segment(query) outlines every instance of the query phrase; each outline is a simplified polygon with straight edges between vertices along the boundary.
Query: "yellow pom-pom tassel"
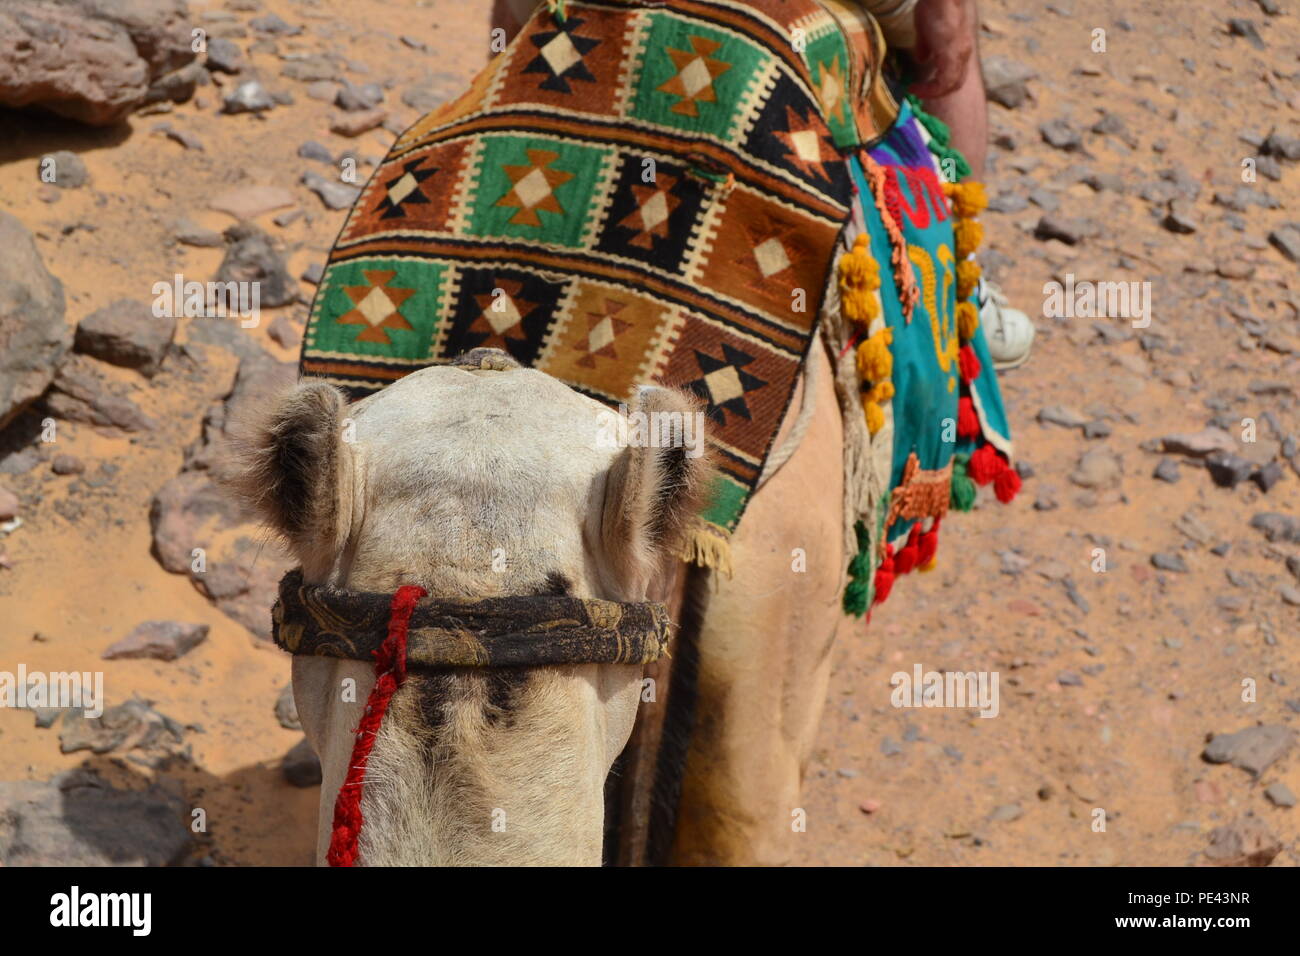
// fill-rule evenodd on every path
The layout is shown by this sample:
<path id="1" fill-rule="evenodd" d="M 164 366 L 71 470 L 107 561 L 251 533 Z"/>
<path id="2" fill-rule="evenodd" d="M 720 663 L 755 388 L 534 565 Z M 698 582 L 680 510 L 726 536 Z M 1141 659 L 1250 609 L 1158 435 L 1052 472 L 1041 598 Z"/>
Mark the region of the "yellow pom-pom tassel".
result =
<path id="1" fill-rule="evenodd" d="M 895 391 L 894 387 L 891 381 L 887 380 L 883 380 L 878 382 L 870 389 L 865 393 L 868 399 L 878 402 L 884 402 L 894 397 Z"/>
<path id="2" fill-rule="evenodd" d="M 858 289 L 849 289 L 843 291 L 841 300 L 843 313 L 851 320 L 867 328 L 879 314 L 880 308 L 876 295 L 873 291 Z"/>
<path id="3" fill-rule="evenodd" d="M 982 242 L 983 236 L 982 224 L 972 219 L 958 219 L 954 225 L 956 255 L 959 260 L 964 260 L 976 250 Z"/>
<path id="4" fill-rule="evenodd" d="M 981 273 L 980 267 L 976 262 L 968 260 L 957 263 L 957 297 L 959 301 L 968 299 L 977 286 Z"/>
<path id="5" fill-rule="evenodd" d="M 974 304 L 966 301 L 957 303 L 957 322 L 958 336 L 961 343 L 965 344 L 971 340 L 979 326 L 978 310 Z"/>
<path id="6" fill-rule="evenodd" d="M 937 556 L 934 556 L 927 562 L 919 567 L 919 572 L 929 572 L 934 570 L 937 566 Z"/>
<path id="7" fill-rule="evenodd" d="M 866 421 L 867 426 L 870 434 L 874 436 L 884 427 L 885 421 L 884 414 L 879 404 L 870 400 L 866 400 L 863 404 Z"/>
<path id="8" fill-rule="evenodd" d="M 955 215 L 961 218 L 974 218 L 987 207 L 987 199 L 983 184 L 975 181 L 968 181 L 961 183 L 946 183 L 943 188 L 950 200 Z"/>
<path id="9" fill-rule="evenodd" d="M 856 289 L 863 288 L 873 290 L 879 288 L 880 282 L 878 265 L 871 254 L 867 234 L 860 234 L 856 239 L 852 250 L 841 257 L 838 264 L 839 281 L 843 289 Z"/>
<path id="10" fill-rule="evenodd" d="M 888 347 L 892 342 L 892 330 L 885 327 L 859 344 L 857 351 L 857 369 L 860 378 L 873 382 L 891 377 L 892 371 L 892 355 Z"/>

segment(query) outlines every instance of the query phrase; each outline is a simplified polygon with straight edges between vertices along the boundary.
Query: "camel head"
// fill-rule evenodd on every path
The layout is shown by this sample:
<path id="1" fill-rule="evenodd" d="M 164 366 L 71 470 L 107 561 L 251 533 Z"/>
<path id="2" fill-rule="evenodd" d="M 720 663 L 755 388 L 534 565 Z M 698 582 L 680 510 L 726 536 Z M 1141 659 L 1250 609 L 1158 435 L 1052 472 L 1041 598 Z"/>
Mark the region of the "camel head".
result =
<path id="1" fill-rule="evenodd" d="M 683 528 L 699 507 L 709 465 L 691 446 L 610 441 L 613 412 L 537 370 L 524 368 L 498 350 L 476 350 L 456 363 L 419 370 L 351 405 L 329 384 L 303 381 L 242 428 L 225 482 L 284 540 L 302 565 L 304 581 L 353 592 L 392 593 L 404 585 L 419 585 L 435 600 L 557 594 L 626 602 L 644 601 L 673 563 Z M 359 862 L 370 865 L 599 864 L 601 857 L 604 785 L 610 766 L 630 736 L 641 693 L 641 665 L 587 663 L 532 667 L 411 667 L 391 701 L 370 755 L 363 788 Z M 320 857 L 328 843 L 334 801 L 348 765 L 354 733 L 374 680 L 374 666 L 360 661 L 294 656 L 294 691 L 304 727 L 322 760 Z M 632 401 L 636 411 L 695 415 L 694 401 L 673 390 L 646 387 Z"/>

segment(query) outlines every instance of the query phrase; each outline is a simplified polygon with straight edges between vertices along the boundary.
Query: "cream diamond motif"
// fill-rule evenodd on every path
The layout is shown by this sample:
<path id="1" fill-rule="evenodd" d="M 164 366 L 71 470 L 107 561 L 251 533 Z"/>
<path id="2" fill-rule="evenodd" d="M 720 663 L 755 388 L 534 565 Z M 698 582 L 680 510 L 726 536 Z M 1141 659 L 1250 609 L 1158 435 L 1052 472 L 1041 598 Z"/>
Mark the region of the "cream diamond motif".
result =
<path id="1" fill-rule="evenodd" d="M 418 183 L 409 171 L 387 189 L 387 195 L 393 206 L 399 205 L 418 188 Z"/>
<path id="2" fill-rule="evenodd" d="M 501 334 L 519 324 L 521 320 L 521 316 L 516 305 L 513 300 L 506 295 L 496 301 L 505 303 L 505 307 L 499 310 L 494 306 L 484 310 L 484 316 L 490 325 L 497 334 Z"/>
<path id="3" fill-rule="evenodd" d="M 393 303 L 381 288 L 375 287 L 355 306 L 372 326 L 378 326 L 394 312 Z"/>
<path id="4" fill-rule="evenodd" d="M 765 279 L 770 277 L 788 268 L 792 264 L 782 244 L 775 238 L 770 238 L 754 248 L 754 254 L 760 271 Z"/>
<path id="5" fill-rule="evenodd" d="M 574 46 L 567 33 L 561 31 L 550 41 L 541 48 L 540 53 L 557 76 L 561 75 L 573 66 L 581 61 L 581 56 Z"/>
<path id="6" fill-rule="evenodd" d="M 596 324 L 590 331 L 588 335 L 588 343 L 589 351 L 595 352 L 613 343 L 615 336 L 611 320 L 607 317 Z"/>
<path id="7" fill-rule="evenodd" d="M 697 57 L 680 71 L 680 78 L 688 98 L 692 98 L 700 91 L 708 87 L 712 82 L 712 76 L 703 58 Z"/>
<path id="8" fill-rule="evenodd" d="M 660 191 L 655 193 L 641 208 L 641 217 L 644 230 L 648 232 L 652 230 L 668 219 L 669 213 L 667 198 L 664 192 Z"/>
<path id="9" fill-rule="evenodd" d="M 816 130 L 809 129 L 795 132 L 789 135 L 789 140 L 794 149 L 795 153 L 801 160 L 817 162 L 821 160 L 821 147 L 819 135 Z"/>
<path id="10" fill-rule="evenodd" d="M 733 366 L 728 365 L 711 372 L 704 376 L 704 380 L 712 398 L 712 404 L 721 405 L 733 399 L 742 397 L 745 393 L 737 371 Z"/>
<path id="11" fill-rule="evenodd" d="M 542 202 L 551 194 L 552 190 L 542 170 L 535 168 L 515 184 L 515 194 L 526 208 L 535 206 Z"/>

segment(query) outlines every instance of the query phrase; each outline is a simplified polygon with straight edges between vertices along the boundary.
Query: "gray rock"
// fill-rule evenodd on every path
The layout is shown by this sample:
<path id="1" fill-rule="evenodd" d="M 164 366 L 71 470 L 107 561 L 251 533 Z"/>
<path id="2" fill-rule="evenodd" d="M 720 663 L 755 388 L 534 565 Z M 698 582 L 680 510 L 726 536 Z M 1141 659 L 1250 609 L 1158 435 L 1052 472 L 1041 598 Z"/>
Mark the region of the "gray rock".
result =
<path id="1" fill-rule="evenodd" d="M 184 726 L 154 709 L 149 701 L 133 698 L 123 704 L 105 709 L 101 717 L 86 717 L 82 710 L 69 710 L 65 712 L 60 733 L 60 751 L 65 754 L 87 751 L 99 755 L 111 753 L 130 754 L 130 759 L 152 767 L 161 767 L 175 759 L 189 760 L 189 747 L 184 742 Z"/>
<path id="2" fill-rule="evenodd" d="M 154 81 L 146 92 L 144 103 L 150 104 L 168 101 L 178 103 L 186 102 L 191 99 L 199 85 L 205 85 L 211 81 L 209 75 L 198 62 L 191 62 L 178 69 L 165 74 Z"/>
<path id="3" fill-rule="evenodd" d="M 1199 224 L 1189 201 L 1181 198 L 1175 198 L 1170 201 L 1166 215 L 1162 221 L 1162 225 L 1169 231 L 1178 234 L 1191 234 L 1196 232 Z"/>
<path id="4" fill-rule="evenodd" d="M 220 248 L 226 243 L 220 232 L 200 226 L 188 219 L 181 219 L 172 228 L 172 236 L 183 244 L 205 248 Z"/>
<path id="5" fill-rule="evenodd" d="M 1269 209 L 1279 208 L 1280 204 L 1277 199 L 1259 190 L 1243 185 L 1239 185 L 1231 191 L 1217 191 L 1212 199 L 1215 204 L 1237 212 L 1244 213 L 1248 212 L 1254 207 Z"/>
<path id="6" fill-rule="evenodd" d="M 1300 607 L 1300 589 L 1290 585 L 1285 585 L 1279 590 L 1279 595 L 1284 602 L 1292 606 Z"/>
<path id="7" fill-rule="evenodd" d="M 59 419 L 121 429 L 130 432 L 149 431 L 156 427 L 156 423 L 145 415 L 135 402 L 105 380 L 93 361 L 83 356 L 76 355 L 63 362 L 56 373 L 49 389 L 42 400 L 42 405 L 50 414 Z"/>
<path id="8" fill-rule="evenodd" d="M 327 208 L 336 210 L 350 208 L 359 196 L 361 192 L 360 188 L 329 179 L 312 171 L 303 172 L 301 182 L 317 194 Z"/>
<path id="9" fill-rule="evenodd" d="M 62 285 L 46 268 L 30 234 L 15 217 L 0 210 L 0 324 L 0 431 L 45 391 L 73 341 L 73 331 L 64 321 L 64 295 Z"/>
<path id="10" fill-rule="evenodd" d="M 1227 24 L 1231 34 L 1246 39 L 1256 49 L 1264 49 L 1265 45 L 1252 20 L 1245 18 L 1234 18 L 1228 18 Z"/>
<path id="11" fill-rule="evenodd" d="M 283 257 L 268 234 L 251 223 L 241 223 L 226 230 L 225 235 L 230 244 L 216 276 L 217 282 L 255 282 L 259 284 L 260 304 L 264 307 L 277 307 L 296 301 L 298 294 L 297 284 L 288 273 Z"/>
<path id="12" fill-rule="evenodd" d="M 274 707 L 274 713 L 280 725 L 287 730 L 302 730 L 301 723 L 297 710 L 293 694 L 292 685 L 286 685 L 279 694 Z"/>
<path id="13" fill-rule="evenodd" d="M 1215 828 L 1209 835 L 1209 845 L 1205 852 L 1205 857 L 1218 866 L 1240 866 L 1267 867 L 1282 850 L 1282 844 L 1261 821 L 1253 817 L 1247 817 L 1239 821 Z"/>
<path id="14" fill-rule="evenodd" d="M 996 806 L 989 814 L 988 819 L 991 822 L 1011 822 L 1016 820 L 1023 816 L 1023 809 L 1017 802 Z"/>
<path id="15" fill-rule="evenodd" d="M 313 262 L 306 267 L 301 275 L 301 279 L 314 285 L 319 285 L 323 277 L 324 265 L 319 262 Z"/>
<path id="16" fill-rule="evenodd" d="M 1189 570 L 1182 556 L 1176 553 L 1159 552 L 1152 555 L 1151 564 L 1159 570 L 1181 573 L 1185 573 Z"/>
<path id="17" fill-rule="evenodd" d="M 326 80 L 336 80 L 339 74 L 339 69 L 335 61 L 326 56 L 314 54 L 287 62 L 281 69 L 281 74 L 297 81 L 310 83 Z"/>
<path id="18" fill-rule="evenodd" d="M 260 33 L 277 36 L 295 36 L 302 33 L 302 27 L 290 25 L 276 14 L 272 13 L 251 19 L 248 24 L 256 31 Z"/>
<path id="19" fill-rule="evenodd" d="M 1117 456 L 1104 445 L 1084 453 L 1080 458 L 1075 469 L 1068 477 L 1071 482 L 1080 487 L 1092 489 L 1100 489 L 1113 487 L 1119 483 L 1121 473 L 1120 462 Z"/>
<path id="20" fill-rule="evenodd" d="M 268 328 L 268 334 L 272 339 L 285 348 L 293 348 L 300 344 L 302 337 L 302 333 L 294 323 L 285 315 L 279 315 L 273 320 Z"/>
<path id="21" fill-rule="evenodd" d="M 64 476 L 82 474 L 85 470 L 85 464 L 80 458 L 69 454 L 57 454 L 51 461 L 51 471 L 57 475 Z"/>
<path id="22" fill-rule="evenodd" d="M 254 113 L 262 112 L 273 108 L 276 104 L 274 99 L 258 81 L 250 80 L 240 84 L 223 99 L 222 112 L 227 114 Z"/>
<path id="23" fill-rule="evenodd" d="M 1300 160 L 1300 137 L 1289 137 L 1274 131 L 1260 144 L 1260 151 L 1263 155 L 1282 158 L 1291 161 Z"/>
<path id="24" fill-rule="evenodd" d="M 1175 483 L 1179 481 L 1181 476 L 1177 462 L 1171 459 L 1163 458 L 1158 464 L 1153 474 L 1158 479 L 1170 483 Z"/>
<path id="25" fill-rule="evenodd" d="M 1177 433 L 1164 436 L 1160 438 L 1161 450 L 1167 453 L 1184 455 L 1196 458 L 1203 458 L 1216 451 L 1233 452 L 1237 446 L 1235 440 L 1231 434 L 1222 428 L 1208 427 L 1199 432 L 1193 433 Z"/>
<path id="26" fill-rule="evenodd" d="M 208 42 L 206 64 L 208 70 L 230 74 L 237 74 L 244 68 L 245 64 L 242 52 L 237 44 L 228 38 L 218 37 L 212 39 Z"/>
<path id="27" fill-rule="evenodd" d="M 196 58 L 191 46 L 191 29 L 184 0 L 7 0 L 0 8 L 0 107 L 44 109 L 74 120 L 96 126 L 114 125 L 147 100 L 154 82 L 182 68 Z"/>
<path id="28" fill-rule="evenodd" d="M 1039 130 L 1043 140 L 1054 148 L 1069 152 L 1082 150 L 1083 144 L 1081 134 L 1069 121 L 1063 118 L 1059 118 L 1040 124 Z"/>
<path id="29" fill-rule="evenodd" d="M 1255 482 L 1262 492 L 1267 493 L 1282 479 L 1284 472 L 1280 463 L 1276 461 L 1269 461 L 1263 465 L 1251 475 L 1251 479 Z"/>
<path id="30" fill-rule="evenodd" d="M 1289 555 L 1286 559 L 1285 563 L 1288 571 L 1300 582 L 1300 555 Z"/>
<path id="31" fill-rule="evenodd" d="M 1034 234 L 1039 240 L 1057 239 L 1069 245 L 1075 245 L 1099 233 L 1100 228 L 1094 221 L 1081 217 L 1070 217 L 1047 213 L 1042 216 L 1035 227 Z"/>
<path id="32" fill-rule="evenodd" d="M 0 864 L 6 867 L 131 866 L 169 866 L 184 863 L 192 847 L 186 802 L 155 784 L 142 790 L 116 789 L 89 770 L 73 770 L 47 781 L 0 782 Z"/>
<path id="33" fill-rule="evenodd" d="M 287 782 L 296 787 L 304 788 L 320 785 L 322 778 L 321 766 L 319 760 L 306 737 L 305 737 L 286 754 L 282 762 L 282 772 Z"/>
<path id="34" fill-rule="evenodd" d="M 1221 487 L 1233 488 L 1241 482 L 1247 480 L 1255 469 L 1254 463 L 1238 455 L 1229 452 L 1215 451 L 1205 457 L 1206 466 L 1214 482 Z"/>
<path id="35" fill-rule="evenodd" d="M 189 573 L 194 560 L 193 548 L 210 549 L 212 535 L 217 530 L 237 525 L 241 517 L 237 505 L 213 483 L 207 475 L 199 471 L 187 471 L 169 480 L 155 495 L 151 502 L 150 519 L 152 534 L 152 552 L 165 569 L 174 573 Z"/>
<path id="36" fill-rule="evenodd" d="M 66 149 L 43 155 L 38 163 L 38 177 L 43 182 L 50 183 L 61 189 L 72 189 L 79 188 L 87 184 L 89 180 L 88 171 L 83 161 L 77 154 Z"/>
<path id="37" fill-rule="evenodd" d="M 1296 796 L 1285 783 L 1280 781 L 1272 784 L 1265 789 L 1265 796 L 1276 806 L 1287 808 L 1295 807 L 1297 803 Z"/>
<path id="38" fill-rule="evenodd" d="M 1293 263 L 1300 262 L 1300 230 L 1290 226 L 1285 226 L 1272 230 L 1269 235 L 1269 240 L 1287 260 Z"/>
<path id="39" fill-rule="evenodd" d="M 306 141 L 299 146 L 297 153 L 299 157 L 305 158 L 329 164 L 333 164 L 334 158 L 326 147 L 314 141 Z"/>
<path id="40" fill-rule="evenodd" d="M 209 626 L 204 624 L 169 621 L 146 621 L 136 626 L 126 637 L 110 646 L 103 654 L 105 660 L 146 658 L 167 661 L 173 661 L 187 653 L 207 638 Z"/>
<path id="41" fill-rule="evenodd" d="M 158 371 L 175 335 L 177 320 L 172 316 L 157 317 L 149 304 L 124 299 L 115 302 L 90 314 L 78 324 L 74 345 L 76 351 L 115 365 L 136 369 L 146 377 L 153 377 Z"/>
<path id="42" fill-rule="evenodd" d="M 178 143 L 188 150 L 205 151 L 202 142 L 193 134 L 185 130 L 175 128 L 169 123 L 159 123 L 153 127 L 153 132 L 162 134 L 173 141 Z"/>
<path id="43" fill-rule="evenodd" d="M 1028 82 L 1036 76 L 1035 72 L 1026 65 L 1001 55 L 995 54 L 983 58 L 982 63 L 985 86 L 986 98 L 1009 109 L 1019 108 L 1029 97 Z"/>
<path id="44" fill-rule="evenodd" d="M 1041 407 L 1037 415 L 1037 420 L 1043 423 L 1052 424 L 1068 428 L 1080 428 L 1090 420 L 1083 413 L 1072 407 L 1058 404 Z"/>
<path id="45" fill-rule="evenodd" d="M 1083 680 L 1079 675 L 1071 671 L 1061 671 L 1057 676 L 1057 683 L 1062 686 L 1072 686 L 1079 687 L 1083 686 Z"/>
<path id="46" fill-rule="evenodd" d="M 1218 734 L 1213 736 L 1203 753 L 1204 759 L 1211 763 L 1227 763 L 1249 772 L 1258 777 L 1270 766 L 1290 750 L 1294 742 L 1295 733 L 1292 729 L 1279 725 L 1261 725 L 1247 728 L 1232 734 Z"/>
<path id="47" fill-rule="evenodd" d="M 345 111 L 354 112 L 376 108 L 383 101 L 384 97 L 383 88 L 377 83 L 370 83 L 359 86 L 354 85 L 345 79 L 336 94 L 334 104 Z"/>

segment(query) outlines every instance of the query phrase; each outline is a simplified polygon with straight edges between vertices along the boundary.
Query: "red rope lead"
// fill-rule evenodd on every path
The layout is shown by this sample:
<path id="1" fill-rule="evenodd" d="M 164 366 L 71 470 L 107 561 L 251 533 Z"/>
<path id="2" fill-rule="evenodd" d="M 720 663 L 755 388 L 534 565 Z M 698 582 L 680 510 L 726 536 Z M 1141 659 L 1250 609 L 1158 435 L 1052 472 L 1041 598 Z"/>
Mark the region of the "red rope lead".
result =
<path id="1" fill-rule="evenodd" d="M 376 682 L 367 700 L 365 710 L 357 728 L 348 771 L 335 803 L 330 844 L 326 860 L 331 867 L 355 866 L 357 860 L 359 836 L 363 822 L 361 803 L 364 776 L 374 741 L 392 696 L 404 679 L 406 670 L 407 638 L 408 625 L 416 604 L 427 592 L 416 585 L 407 585 L 398 589 L 392 600 L 387 638 L 375 654 Z"/>

